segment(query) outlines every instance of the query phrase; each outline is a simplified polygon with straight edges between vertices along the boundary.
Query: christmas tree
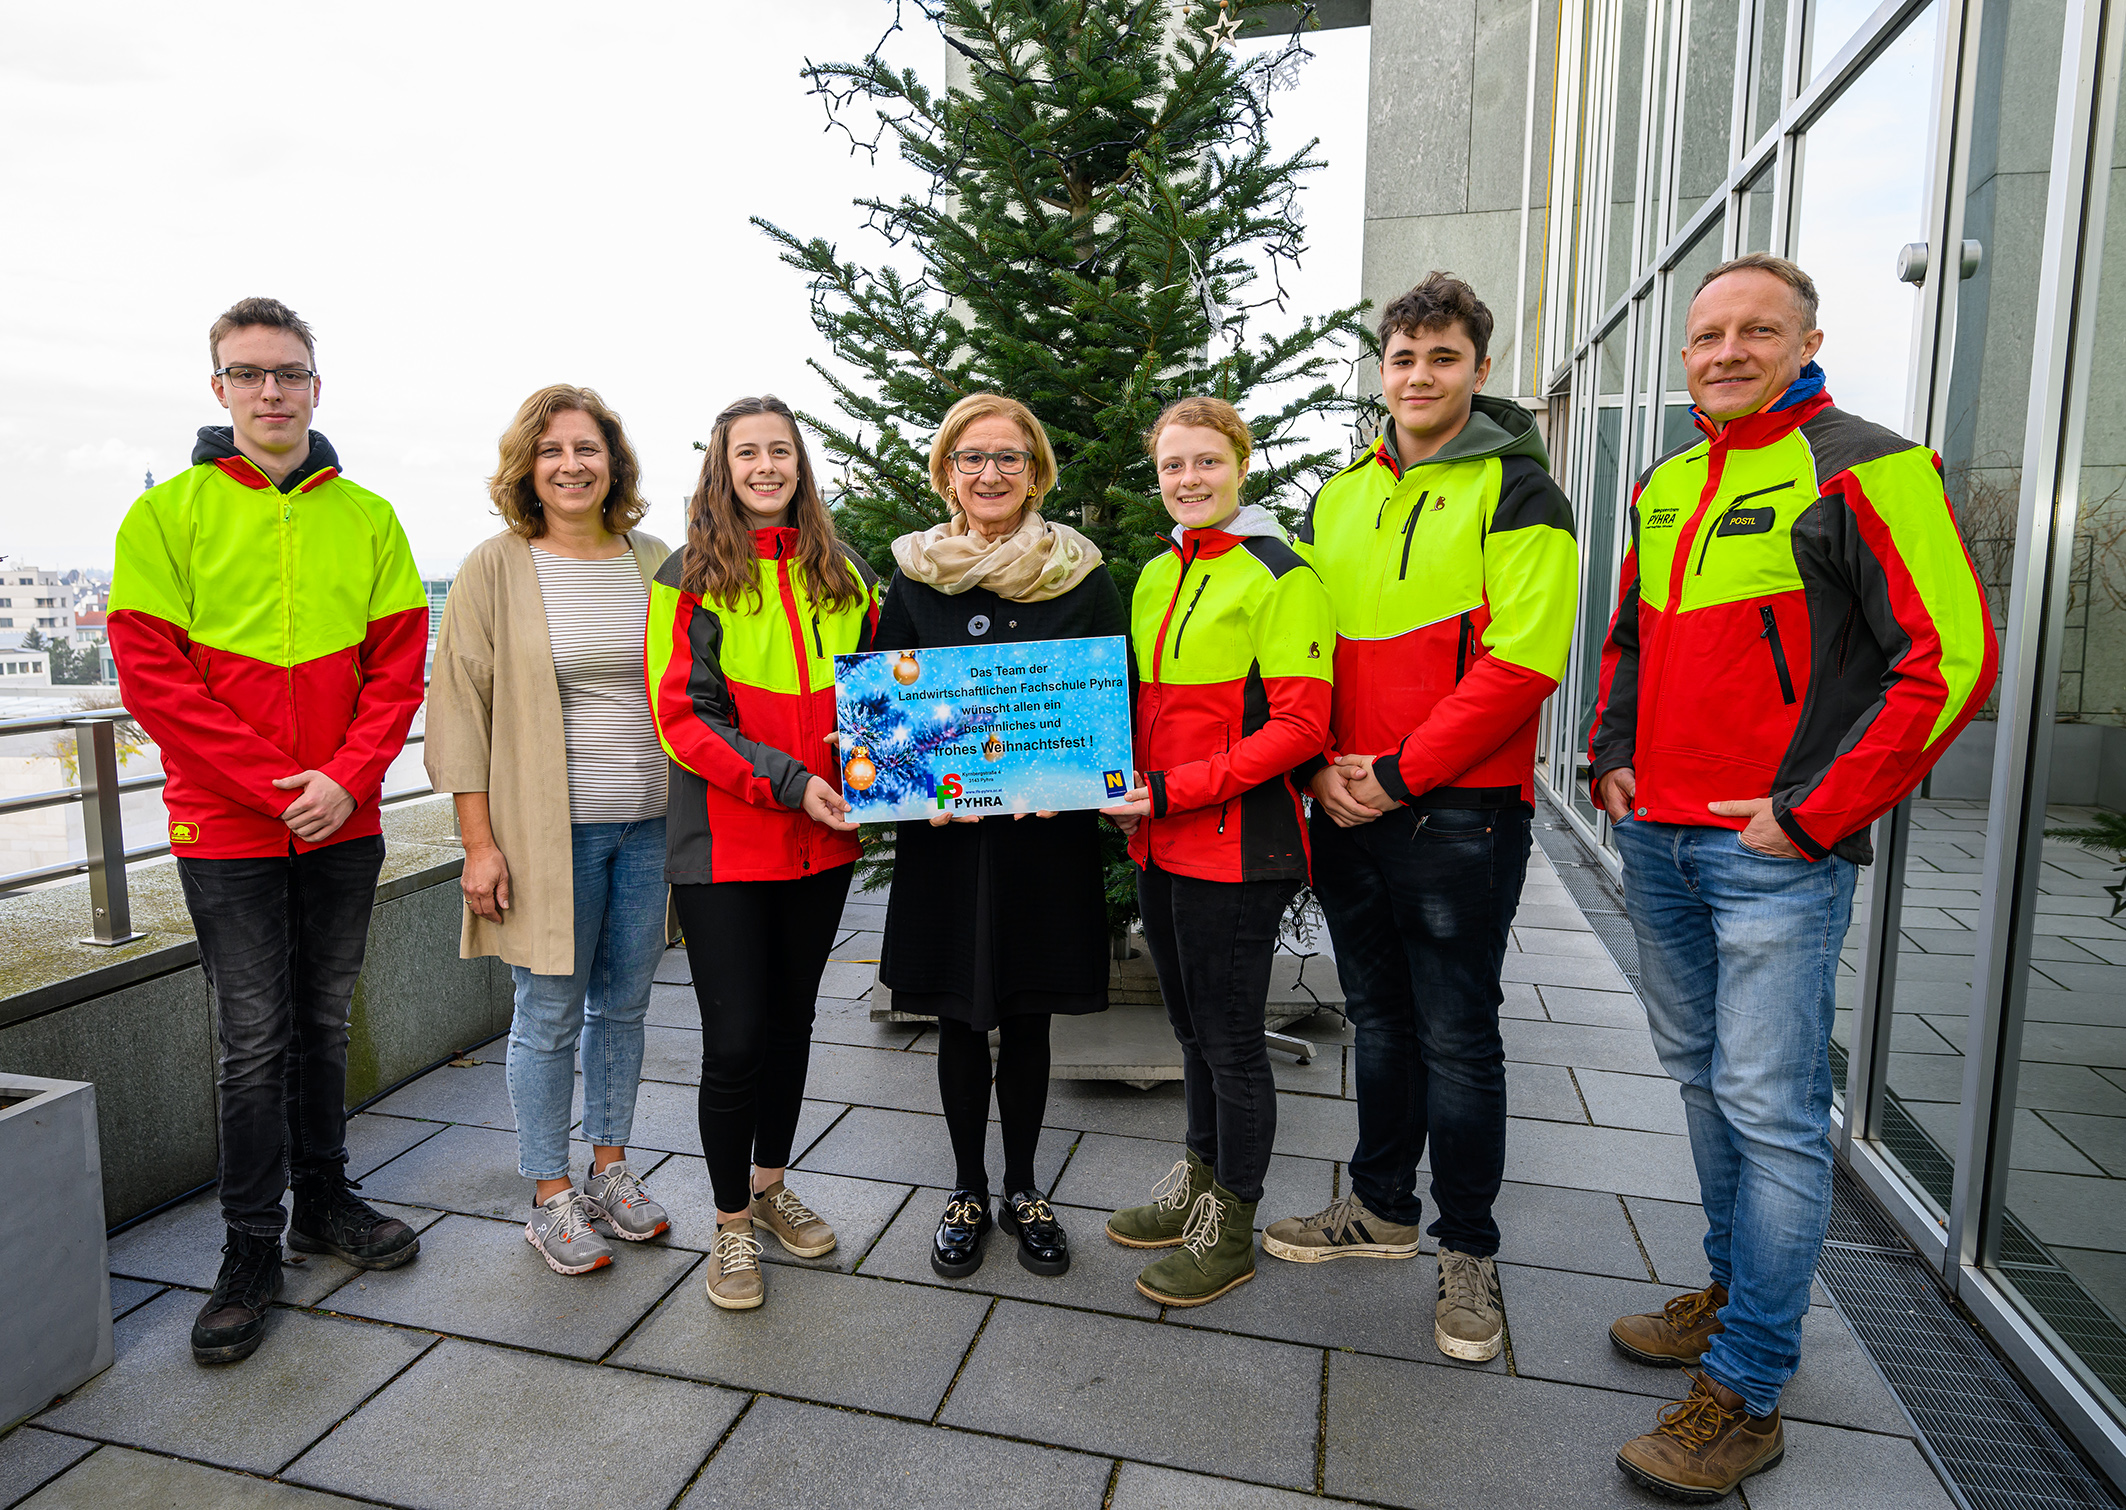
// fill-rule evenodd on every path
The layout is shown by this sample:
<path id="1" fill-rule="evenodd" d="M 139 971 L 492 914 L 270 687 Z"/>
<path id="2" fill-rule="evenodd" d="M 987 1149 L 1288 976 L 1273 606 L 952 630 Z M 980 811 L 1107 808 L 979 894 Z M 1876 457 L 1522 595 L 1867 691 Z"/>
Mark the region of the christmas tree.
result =
<path id="1" fill-rule="evenodd" d="M 814 320 L 836 360 L 811 364 L 833 390 L 841 416 L 806 415 L 839 472 L 837 527 L 886 575 L 892 539 L 946 517 L 928 481 L 928 442 L 945 410 L 968 392 L 996 391 L 1024 400 L 1044 423 L 1061 468 L 1043 512 L 1081 528 L 1099 544 L 1124 599 L 1170 527 L 1141 438 L 1164 403 L 1188 393 L 1218 394 L 1242 409 L 1258 442 L 1244 497 L 1293 518 L 1316 482 L 1347 459 L 1341 449 L 1313 449 L 1322 416 L 1356 412 L 1337 384 L 1364 339 L 1357 306 L 1259 331 L 1284 304 L 1283 277 L 1305 250 L 1297 197 L 1315 144 L 1281 155 L 1267 139 L 1272 94 L 1295 81 L 1312 7 L 1297 6 L 1298 27 L 1269 47 L 1242 54 L 1233 39 L 1250 28 L 1233 0 L 899 0 L 888 37 L 911 12 L 936 29 L 963 66 L 964 84 L 936 92 L 877 56 L 804 69 L 830 120 L 864 151 L 891 145 L 927 179 L 922 194 L 861 201 L 875 230 L 909 272 L 847 260 L 834 245 L 755 220 L 811 283 Z M 1134 914 L 1134 892 L 1118 838 L 1111 834 L 1110 913 L 1118 927 Z"/>

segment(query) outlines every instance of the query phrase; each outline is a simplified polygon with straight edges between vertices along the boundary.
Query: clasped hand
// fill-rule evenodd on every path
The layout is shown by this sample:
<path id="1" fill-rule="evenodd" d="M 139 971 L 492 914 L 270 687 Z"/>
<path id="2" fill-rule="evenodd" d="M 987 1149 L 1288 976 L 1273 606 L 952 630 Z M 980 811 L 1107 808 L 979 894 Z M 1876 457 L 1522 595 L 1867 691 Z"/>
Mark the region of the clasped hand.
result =
<path id="1" fill-rule="evenodd" d="M 1371 822 L 1400 805 L 1383 787 L 1374 771 L 1375 757 L 1348 753 L 1318 771 L 1309 783 L 1311 793 L 1338 826 L 1348 828 Z"/>

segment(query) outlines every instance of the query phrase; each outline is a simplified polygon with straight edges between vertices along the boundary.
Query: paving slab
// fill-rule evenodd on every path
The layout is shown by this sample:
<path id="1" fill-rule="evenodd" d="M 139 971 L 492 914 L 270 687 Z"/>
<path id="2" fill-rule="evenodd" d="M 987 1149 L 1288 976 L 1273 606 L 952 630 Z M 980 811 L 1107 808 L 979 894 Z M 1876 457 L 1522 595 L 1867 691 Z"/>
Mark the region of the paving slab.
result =
<path id="1" fill-rule="evenodd" d="M 1747 1480 L 1744 1490 L 1752 1510 L 1846 1510 L 1863 1505 L 1869 1510 L 1948 1510 L 1956 1504 L 1913 1442 L 1792 1420 L 1785 1424 L 1786 1452 L 1781 1464 Z"/>
<path id="2" fill-rule="evenodd" d="M 1279 1093 L 1277 1100 L 1277 1125 L 1274 1143 L 1275 1151 L 1291 1156 L 1335 1162 L 1349 1160 L 1357 1142 L 1357 1113 L 1355 1101 Z"/>
<path id="3" fill-rule="evenodd" d="M 868 1002 L 822 997 L 816 1000 L 812 1037 L 815 1045 L 826 1043 L 844 1043 L 862 1047 L 905 1050 L 928 1032 L 928 1025 L 919 1023 L 872 1022 Z"/>
<path id="4" fill-rule="evenodd" d="M 1588 927 L 1576 908 L 1571 908 L 1571 916 L 1578 920 L 1578 928 L 1538 925 L 1522 926 L 1517 922 L 1512 931 L 1513 940 L 1522 952 L 1589 958 L 1608 962 L 1612 958 L 1601 941 Z M 1556 908 L 1535 909 L 1553 917 L 1562 917 L 1566 909 Z"/>
<path id="5" fill-rule="evenodd" d="M 1179 1081 L 1162 1082 L 1146 1090 L 1114 1082 L 1093 1080 L 1059 1080 L 1051 1081 L 1043 1126 L 1076 1131 L 1098 1131 L 1111 1134 L 1171 1141 L 1180 1141 L 1185 1132 L 1186 1116 L 1183 1090 Z"/>
<path id="6" fill-rule="evenodd" d="M 1609 1193 L 1507 1181 L 1492 1209 L 1501 1231 L 1500 1261 L 1645 1280 L 1646 1266 L 1617 1197 Z"/>
<path id="7" fill-rule="evenodd" d="M 1508 1111 L 1510 1115 L 1586 1125 L 1587 1114 L 1567 1066 L 1509 1062 L 1505 1066 Z"/>
<path id="8" fill-rule="evenodd" d="M 153 1282 L 113 1276 L 110 1280 L 111 1301 L 114 1321 L 162 1292 L 163 1286 Z"/>
<path id="9" fill-rule="evenodd" d="M 712 1305 L 699 1283 L 684 1284 L 672 1294 L 612 1358 L 620 1366 L 920 1419 L 933 1415 L 992 1303 L 988 1296 L 789 1267 L 766 1272 L 767 1301 L 754 1311 L 726 1312 Z"/>
<path id="10" fill-rule="evenodd" d="M 275 1473 L 436 1342 L 435 1336 L 277 1307 L 271 1314 L 260 1350 L 238 1367 L 205 1367 L 193 1362 L 188 1339 L 200 1297 L 172 1290 L 114 1324 L 115 1365 L 42 1415 L 38 1422 L 61 1431 L 264 1474 Z M 329 1371 L 316 1366 L 326 1356 L 333 1361 Z"/>
<path id="11" fill-rule="evenodd" d="M 1346 1092 L 1345 1071 L 1347 1049 L 1340 1044 L 1316 1042 L 1316 1054 L 1310 1063 L 1301 1064 L 1289 1053 L 1273 1048 L 1269 1054 L 1275 1086 L 1278 1090 L 1341 1098 Z M 1284 1032 L 1291 1036 L 1306 1038 L 1288 1026 Z"/>
<path id="12" fill-rule="evenodd" d="M 808 1096 L 819 1100 L 937 1114 L 942 1106 L 935 1058 L 909 1055 L 896 1049 L 814 1042 L 805 1087 Z"/>
<path id="13" fill-rule="evenodd" d="M 641 1077 L 644 1081 L 654 1081 L 696 1087 L 700 1084 L 702 1061 L 702 1036 L 698 1028 L 646 1026 L 644 1030 L 644 1058 Z"/>
<path id="14" fill-rule="evenodd" d="M 836 1230 L 837 1248 L 816 1259 L 800 1259 L 763 1233 L 756 1232 L 764 1244 L 763 1256 L 767 1261 L 845 1272 L 852 1271 L 903 1206 L 912 1187 L 817 1172 L 795 1171 L 789 1187 Z M 671 1245 L 706 1252 L 712 1248 L 716 1233 L 716 1206 L 704 1160 L 676 1154 L 659 1166 L 647 1188 L 672 1216 L 672 1230 L 663 1240 Z"/>
<path id="15" fill-rule="evenodd" d="M 1436 1256 L 1427 1252 L 1406 1260 L 1347 1259 L 1315 1264 L 1292 1263 L 1257 1250 L 1255 1278 L 1208 1306 L 1167 1311 L 1167 1325 L 1224 1331 L 1314 1347 L 1374 1353 L 1455 1368 L 1481 1368 L 1504 1375 L 1507 1366 L 1503 1355 L 1483 1364 L 1469 1364 L 1446 1358 L 1435 1346 L 1433 1322 L 1437 1282 Z"/>
<path id="16" fill-rule="evenodd" d="M 1330 1494 L 1430 1510 L 1593 1510 L 1597 1507 L 1642 1508 L 1661 1503 L 1635 1489 L 1613 1465 L 1616 1448 L 1652 1425 L 1652 1412 L 1643 1398 L 1537 1380 L 1437 1368 L 1393 1359 L 1330 1352 L 1324 1488 Z"/>
<path id="17" fill-rule="evenodd" d="M 1500 1016 L 1542 1021 L 1549 1020 L 1537 987 L 1525 982 L 1507 981 L 1501 983 L 1502 997 Z"/>
<path id="18" fill-rule="evenodd" d="M 1037 1303 L 1050 1303 L 1156 1320 L 1161 1308 L 1135 1289 L 1134 1277 L 1160 1253 L 1123 1247 L 1105 1236 L 1103 1227 L 1110 1210 L 1054 1204 L 1052 1209 L 1070 1239 L 1072 1266 L 1061 1276 L 1034 1275 L 1017 1260 L 1016 1238 L 993 1229 L 983 1240 L 983 1264 L 972 1274 L 959 1279 L 940 1278 L 928 1264 L 936 1227 L 949 1192 L 919 1187 L 862 1265 L 862 1274 L 960 1291 L 999 1295 Z"/>
<path id="19" fill-rule="evenodd" d="M 1626 991 L 1596 990 L 1566 986 L 1546 985 L 1537 988 L 1551 1021 L 1633 1030 L 1643 1035 L 1649 1033 L 1647 1013 L 1638 998 Z"/>
<path id="20" fill-rule="evenodd" d="M 1647 1032 L 1643 1029 L 1501 1018 L 1506 1059 L 1654 1075 L 1663 1074 Z"/>
<path id="21" fill-rule="evenodd" d="M 447 1123 L 360 1113 L 347 1118 L 345 1142 L 348 1158 L 346 1172 L 351 1179 L 365 1180 L 369 1173 L 442 1130 Z"/>
<path id="22" fill-rule="evenodd" d="M 373 1114 L 514 1130 L 516 1123 L 508 1092 L 505 1064 L 492 1062 L 474 1062 L 464 1067 L 440 1066 L 372 1105 Z M 571 1114 L 571 1127 L 581 1115 L 580 1076 Z"/>
<path id="23" fill-rule="evenodd" d="M 515 1132 L 462 1125 L 448 1128 L 420 1144 L 364 1180 L 363 1196 L 485 1217 L 524 1221 L 528 1215 L 535 1186 L 519 1173 L 517 1138 Z M 591 1157 L 589 1146 L 572 1140 L 569 1146 L 571 1170 L 579 1174 Z M 654 1169 L 658 1154 L 634 1159 L 638 1172 Z"/>
<path id="24" fill-rule="evenodd" d="M 857 929 L 844 932 L 828 955 L 832 961 L 861 963 L 875 965 L 879 962 L 883 944 L 883 931 L 878 929 Z"/>
<path id="25" fill-rule="evenodd" d="M 1625 992 L 1630 986 L 1610 959 L 1513 951 L 1505 956 L 1501 973 L 1502 980 Z"/>
<path id="26" fill-rule="evenodd" d="M 126 1231 L 109 1243 L 110 1264 L 114 1275 L 211 1291 L 220 1270 L 227 1233 L 216 1192 L 209 1190 Z M 284 1247 L 282 1305 L 304 1306 L 316 1303 L 358 1272 L 355 1267 L 327 1255 L 299 1255 Z M 439 1213 L 373 1199 L 370 1203 L 386 1214 L 404 1220 L 418 1232 L 438 1220 Z"/>
<path id="27" fill-rule="evenodd" d="M 1635 1075 L 1595 1069 L 1579 1069 L 1574 1072 L 1595 1124 L 1687 1136 L 1687 1123 L 1679 1084 L 1666 1076 Z"/>
<path id="28" fill-rule="evenodd" d="M 745 1403 L 743 1396 L 680 1380 L 656 1378 L 448 1339 L 285 1473 L 289 1480 L 426 1510 L 516 1510 L 528 1502 L 527 1481 L 541 1471 L 526 1444 L 626 1443 L 627 1477 L 624 1503 L 665 1505 L 677 1496 Z"/>
<path id="29" fill-rule="evenodd" d="M 1675 1292 L 1667 1287 L 1642 1282 L 1500 1265 L 1517 1371 L 1522 1377 L 1543 1378 L 1668 1399 L 1682 1398 L 1690 1386 L 1678 1371 L 1650 1368 L 1622 1357 L 1611 1346 L 1606 1328 L 1616 1316 L 1657 1311 Z M 1837 1311 L 1813 1306 L 1804 1320 L 1800 1367 L 1782 1395 L 1781 1410 L 1789 1417 L 1901 1436 L 1911 1431 L 1900 1405 Z"/>
<path id="30" fill-rule="evenodd" d="M 881 1506 L 934 1504 L 942 1494 L 1002 1510 L 1098 1510 L 1112 1469 L 1110 1459 L 770 1398 L 759 1398 L 680 1504 L 680 1510 L 714 1510 L 771 1505 L 803 1505 L 808 1510 L 877 1510 Z"/>
<path id="31" fill-rule="evenodd" d="M 873 963 L 829 962 L 824 969 L 819 989 L 821 996 L 853 1001 L 865 998 L 877 980 L 877 965 Z"/>
<path id="32" fill-rule="evenodd" d="M 1350 1502 L 1125 1461 L 1120 1467 L 1111 1504 L 1112 1510 L 1301 1510 Z"/>
<path id="33" fill-rule="evenodd" d="M 166 1457 L 160 1457 L 114 1446 L 107 1447 L 24 1503 L 24 1510 L 164 1510 L 180 1506 L 213 1506 L 217 1510 L 356 1510 L 358 1501 Z"/>
<path id="34" fill-rule="evenodd" d="M 1510 1118 L 1506 1150 L 1506 1177 L 1514 1181 L 1682 1201 L 1697 1198 L 1699 1186 L 1686 1137 L 1665 1134 Z"/>
<path id="35" fill-rule="evenodd" d="M 1625 1197 L 1635 1230 L 1653 1264 L 1658 1283 L 1673 1293 L 1705 1287 L 1710 1281 L 1710 1272 L 1703 1245 L 1708 1225 L 1702 1206 L 1695 1201 L 1677 1202 Z M 1830 1298 L 1819 1277 L 1812 1285 L 1812 1305 L 1830 1306 Z"/>
<path id="36" fill-rule="evenodd" d="M 686 985 L 690 984 L 692 979 L 689 959 L 684 947 L 676 947 L 667 950 L 660 960 L 653 979 L 658 983 Z"/>
<path id="37" fill-rule="evenodd" d="M 796 1167 L 894 1183 L 950 1188 L 955 1181 L 956 1167 L 943 1116 L 887 1109 L 853 1107 L 797 1161 Z M 1063 1132 L 1047 1132 L 1040 1138 L 1035 1157 L 1035 1177 L 1044 1190 L 1051 1189 L 1071 1147 L 1072 1139 Z M 993 1121 L 988 1127 L 986 1160 L 993 1187 L 1001 1181 L 1003 1170 L 1001 1131 Z"/>
<path id="38" fill-rule="evenodd" d="M 646 1025 L 699 1031 L 700 1019 L 698 1000 L 690 983 L 667 983 L 661 967 L 656 982 L 652 984 L 650 1000 L 645 1019 Z"/>
<path id="39" fill-rule="evenodd" d="M 697 1086 L 646 1082 L 639 1086 L 631 1148 L 702 1156 L 699 1126 L 699 1092 Z M 825 1131 L 845 1108 L 839 1103 L 808 1099 L 802 1104 L 794 1145 L 801 1151 Z"/>
<path id="40" fill-rule="evenodd" d="M 1057 1202 L 1108 1211 L 1149 1201 L 1152 1189 L 1184 1154 L 1183 1145 L 1086 1133 L 1053 1195 Z M 1334 1165 L 1330 1161 L 1300 1158 L 1281 1153 L 1272 1155 L 1256 1220 L 1258 1228 L 1286 1216 L 1305 1216 L 1324 1209 L 1334 1197 Z"/>
<path id="41" fill-rule="evenodd" d="M 1221 1470 L 1249 1480 L 1285 1487 L 1313 1487 L 1320 1399 L 1321 1355 L 1316 1349 L 1001 1300 L 939 1415 L 942 1423 L 1193 1470 Z M 1204 1408 L 1214 1390 L 1218 1409 Z"/>
<path id="42" fill-rule="evenodd" d="M 450 1215 L 424 1235 L 422 1257 L 404 1268 L 367 1274 L 340 1289 L 331 1299 L 332 1311 L 591 1360 L 601 1357 L 699 1261 L 699 1254 L 658 1243 L 615 1243 L 614 1263 L 584 1275 L 566 1276 L 555 1273 L 526 1241 L 522 1224 Z"/>
<path id="43" fill-rule="evenodd" d="M 97 1444 L 23 1425 L 0 1438 L 0 1506 L 12 1506 L 94 1450 Z"/>

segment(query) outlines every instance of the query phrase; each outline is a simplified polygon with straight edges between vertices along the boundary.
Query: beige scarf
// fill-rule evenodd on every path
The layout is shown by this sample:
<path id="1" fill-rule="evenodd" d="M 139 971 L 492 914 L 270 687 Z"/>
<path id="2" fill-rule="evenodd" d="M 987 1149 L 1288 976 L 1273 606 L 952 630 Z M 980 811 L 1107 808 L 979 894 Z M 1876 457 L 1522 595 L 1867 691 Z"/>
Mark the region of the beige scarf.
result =
<path id="1" fill-rule="evenodd" d="M 1036 510 L 1028 509 L 1014 533 L 992 541 L 970 531 L 963 514 L 957 510 L 946 524 L 900 536 L 893 544 L 894 559 L 904 574 L 947 595 L 957 595 L 979 585 L 1012 602 L 1039 602 L 1059 597 L 1079 584 L 1103 559 L 1095 542 L 1068 525 L 1048 521 Z"/>

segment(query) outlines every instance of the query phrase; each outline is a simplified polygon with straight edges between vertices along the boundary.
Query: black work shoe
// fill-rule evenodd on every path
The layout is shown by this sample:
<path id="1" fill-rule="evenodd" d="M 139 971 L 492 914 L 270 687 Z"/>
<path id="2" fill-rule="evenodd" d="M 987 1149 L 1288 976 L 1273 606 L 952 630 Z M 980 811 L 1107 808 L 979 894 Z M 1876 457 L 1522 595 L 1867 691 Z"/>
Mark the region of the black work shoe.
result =
<path id="1" fill-rule="evenodd" d="M 204 1364 L 234 1363 L 252 1355 L 262 1339 L 267 1311 L 282 1287 L 281 1247 L 277 1238 L 256 1237 L 230 1228 L 223 1248 L 224 1258 L 213 1292 L 197 1316 L 190 1338 L 195 1361 Z"/>
<path id="2" fill-rule="evenodd" d="M 982 1265 L 981 1239 L 991 1226 L 988 1196 L 964 1189 L 953 1191 L 938 1226 L 930 1259 L 933 1270 L 943 1278 L 961 1278 L 973 1273 Z"/>
<path id="3" fill-rule="evenodd" d="M 1050 1276 L 1063 1274 L 1071 1267 L 1068 1239 L 1045 1198 L 1033 1190 L 1006 1194 L 997 1218 L 1000 1229 L 1017 1235 L 1019 1259 L 1023 1267 L 1036 1274 Z"/>
<path id="4" fill-rule="evenodd" d="M 294 1213 L 287 1233 L 289 1247 L 306 1254 L 329 1253 L 352 1265 L 371 1270 L 390 1270 L 411 1261 L 419 1252 L 419 1238 L 405 1222 L 381 1214 L 352 1194 L 359 1182 L 339 1180 L 297 1187 L 294 1198 Z"/>

